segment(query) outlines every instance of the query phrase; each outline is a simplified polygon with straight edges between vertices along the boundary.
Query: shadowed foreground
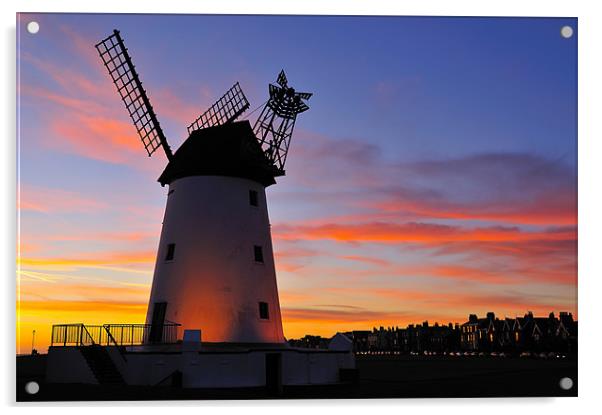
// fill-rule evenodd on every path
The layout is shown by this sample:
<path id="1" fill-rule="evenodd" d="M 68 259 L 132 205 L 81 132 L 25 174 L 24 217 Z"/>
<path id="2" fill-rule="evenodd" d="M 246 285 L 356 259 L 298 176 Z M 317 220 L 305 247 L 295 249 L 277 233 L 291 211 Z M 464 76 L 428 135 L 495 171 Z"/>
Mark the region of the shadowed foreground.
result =
<path id="1" fill-rule="evenodd" d="M 228 399 L 258 399 L 291 398 L 298 399 L 319 398 L 417 398 L 440 397 L 500 397 L 511 396 L 532 397 L 555 396 L 577 396 L 577 359 L 573 358 L 544 360 L 524 358 L 465 357 L 409 356 L 358 356 L 359 379 L 355 384 L 323 386 L 308 386 L 284 387 L 281 396 L 270 396 L 264 388 L 224 389 L 184 389 L 171 387 L 117 386 L 70 384 L 48 384 L 44 383 L 45 356 L 23 356 L 17 358 L 17 401 L 155 400 Z M 35 396 L 25 393 L 24 385 L 33 379 L 40 384 L 40 391 Z M 564 377 L 570 377 L 574 382 L 573 388 L 566 392 L 559 387 L 559 380 Z"/>

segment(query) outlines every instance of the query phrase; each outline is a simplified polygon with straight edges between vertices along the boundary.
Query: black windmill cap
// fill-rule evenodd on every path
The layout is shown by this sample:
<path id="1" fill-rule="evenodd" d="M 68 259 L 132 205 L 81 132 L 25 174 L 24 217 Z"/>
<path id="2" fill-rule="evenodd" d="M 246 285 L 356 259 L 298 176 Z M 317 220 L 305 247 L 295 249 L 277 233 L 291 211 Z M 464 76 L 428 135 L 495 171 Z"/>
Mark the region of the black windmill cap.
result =
<path id="1" fill-rule="evenodd" d="M 224 176 L 246 178 L 257 182 L 266 187 L 276 183 L 275 176 L 279 175 L 273 164 L 267 159 L 260 146 L 249 122 L 245 120 L 193 131 L 188 138 L 175 153 L 158 180 L 163 186 L 181 178 L 193 176 Z"/>

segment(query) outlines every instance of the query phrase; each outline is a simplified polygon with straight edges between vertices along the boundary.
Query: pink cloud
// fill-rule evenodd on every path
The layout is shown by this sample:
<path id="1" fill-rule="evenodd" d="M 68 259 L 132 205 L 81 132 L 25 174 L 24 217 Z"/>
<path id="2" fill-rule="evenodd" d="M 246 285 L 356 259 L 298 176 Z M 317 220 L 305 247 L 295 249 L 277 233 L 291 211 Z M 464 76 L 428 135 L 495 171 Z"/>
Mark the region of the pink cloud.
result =
<path id="1" fill-rule="evenodd" d="M 54 136 L 52 140 L 45 140 L 44 145 L 59 151 L 107 162 L 128 165 L 141 170 L 152 170 L 157 174 L 165 160 L 159 153 L 154 157 L 160 161 L 145 162 L 145 151 L 140 139 L 108 74 L 104 72 L 101 61 L 95 54 L 93 43 L 86 45 L 89 40 L 75 37 L 75 52 L 85 56 L 84 62 L 94 69 L 103 69 L 93 78 L 24 53 L 22 57 L 24 62 L 31 65 L 49 77 L 55 84 L 51 87 L 25 85 L 21 87 L 20 94 L 54 105 L 45 105 L 48 126 Z M 182 125 L 182 132 L 200 113 L 202 108 L 190 104 L 181 99 L 168 89 L 164 88 L 148 93 L 155 96 L 160 119 L 171 119 Z M 73 33 L 67 26 L 60 29 L 71 37 Z"/>
<path id="2" fill-rule="evenodd" d="M 567 189 L 558 189 L 544 194 L 540 191 L 535 197 L 522 200 L 503 200 L 488 202 L 452 202 L 442 197 L 435 198 L 431 197 L 422 198 L 418 195 L 403 192 L 391 197 L 362 202 L 362 205 L 387 213 L 409 214 L 424 218 L 454 219 L 461 220 L 480 220 L 510 223 L 544 225 L 548 224 L 565 225 L 575 225 L 577 221 L 576 197 L 575 192 Z"/>
<path id="3" fill-rule="evenodd" d="M 141 156 L 144 150 L 140 141 L 136 139 L 136 133 L 134 127 L 128 123 L 107 118 L 72 114 L 69 120 L 61 119 L 51 120 L 50 129 L 59 140 L 54 140 L 50 146 L 75 154 L 107 162 L 125 164 L 129 163 L 134 156 Z"/>
<path id="4" fill-rule="evenodd" d="M 96 212 L 108 208 L 108 206 L 105 202 L 74 192 L 69 191 L 22 184 L 20 187 L 19 209 L 34 211 L 45 213 L 68 212 L 82 212 L 87 213 Z"/>
<path id="5" fill-rule="evenodd" d="M 340 258 L 344 259 L 373 265 L 384 266 L 388 266 L 392 265 L 390 261 L 384 259 L 373 257 L 358 255 L 345 255 Z"/>

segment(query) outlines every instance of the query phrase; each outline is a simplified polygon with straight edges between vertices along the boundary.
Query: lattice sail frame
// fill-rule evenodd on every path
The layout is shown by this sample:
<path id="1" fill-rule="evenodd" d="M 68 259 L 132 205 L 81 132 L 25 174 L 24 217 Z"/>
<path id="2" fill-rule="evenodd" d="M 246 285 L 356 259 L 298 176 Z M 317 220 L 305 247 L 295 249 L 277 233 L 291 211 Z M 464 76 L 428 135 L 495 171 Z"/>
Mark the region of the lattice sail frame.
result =
<path id="1" fill-rule="evenodd" d="M 310 108 L 301 100 L 310 98 L 313 94 L 304 92 L 297 92 L 292 88 L 288 87 L 288 82 L 284 71 L 281 71 L 277 79 L 278 86 L 270 84 L 269 89 L 270 98 L 264 107 L 253 128 L 256 136 L 266 156 L 273 164 L 278 175 L 282 175 L 286 174 L 284 168 L 296 120 L 297 114 L 308 110 Z"/>
<path id="2" fill-rule="evenodd" d="M 172 153 L 155 113 L 149 100 L 118 30 L 114 30 L 113 34 L 95 45 L 97 50 L 123 101 L 146 150 L 150 157 L 162 145 L 169 160 L 172 158 Z"/>
<path id="3" fill-rule="evenodd" d="M 206 111 L 197 118 L 188 128 L 188 133 L 204 128 L 226 124 L 236 119 L 250 107 L 249 102 L 243 92 L 238 82 L 219 99 Z"/>

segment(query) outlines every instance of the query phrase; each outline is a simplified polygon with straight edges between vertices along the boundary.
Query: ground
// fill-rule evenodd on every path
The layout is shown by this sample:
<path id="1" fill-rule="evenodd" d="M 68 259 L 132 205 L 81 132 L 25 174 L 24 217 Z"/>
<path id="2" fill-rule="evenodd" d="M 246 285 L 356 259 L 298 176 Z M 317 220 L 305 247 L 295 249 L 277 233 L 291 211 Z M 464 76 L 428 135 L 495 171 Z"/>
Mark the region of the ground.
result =
<path id="1" fill-rule="evenodd" d="M 437 397 L 508 397 L 577 396 L 577 359 L 569 356 L 563 359 L 506 358 L 498 357 L 398 356 L 359 356 L 357 360 L 358 378 L 356 384 L 320 386 L 284 387 L 281 396 L 269 395 L 264 388 L 250 388 L 231 390 L 184 389 L 168 387 L 107 386 L 68 384 L 48 384 L 44 383 L 45 355 L 17 357 L 17 401 L 115 400 L 242 399 L 304 398 L 414 398 Z M 33 380 L 40 384 L 40 392 L 34 396 L 25 393 L 25 383 Z M 566 391 L 560 388 L 559 382 L 562 377 L 571 377 L 574 383 L 573 389 Z"/>

